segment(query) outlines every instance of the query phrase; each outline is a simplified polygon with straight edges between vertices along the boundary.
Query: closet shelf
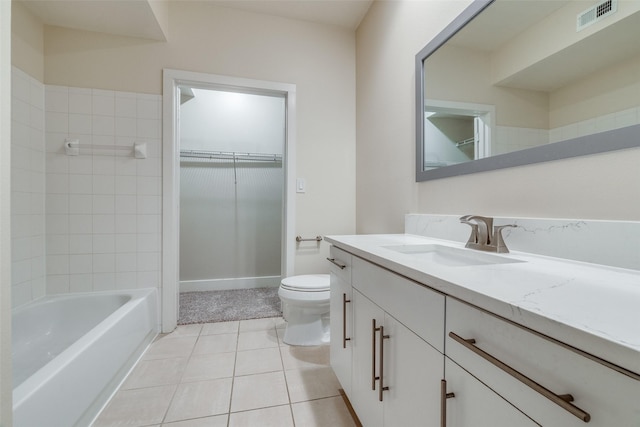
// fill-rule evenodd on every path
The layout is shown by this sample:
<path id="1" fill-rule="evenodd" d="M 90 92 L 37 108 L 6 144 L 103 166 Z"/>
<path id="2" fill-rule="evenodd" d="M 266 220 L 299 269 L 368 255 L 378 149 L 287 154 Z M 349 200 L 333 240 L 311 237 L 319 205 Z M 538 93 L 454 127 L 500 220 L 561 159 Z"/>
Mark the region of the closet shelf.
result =
<path id="1" fill-rule="evenodd" d="M 219 160 L 244 161 L 273 162 L 282 162 L 282 155 L 278 154 L 267 154 L 251 153 L 229 152 L 215 151 L 193 150 L 180 150 L 180 158 L 193 158 Z"/>

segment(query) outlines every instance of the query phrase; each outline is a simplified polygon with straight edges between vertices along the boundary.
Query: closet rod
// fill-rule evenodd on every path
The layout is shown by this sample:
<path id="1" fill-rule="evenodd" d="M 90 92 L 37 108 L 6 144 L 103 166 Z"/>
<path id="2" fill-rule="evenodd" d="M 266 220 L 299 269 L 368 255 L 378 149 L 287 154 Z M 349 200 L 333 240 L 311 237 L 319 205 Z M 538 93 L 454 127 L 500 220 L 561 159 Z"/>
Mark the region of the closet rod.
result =
<path id="1" fill-rule="evenodd" d="M 282 162 L 282 155 L 276 154 L 241 153 L 237 152 L 206 151 L 201 150 L 180 150 L 180 157 L 187 158 L 203 158 L 208 159 L 231 160 L 235 161 L 240 160 L 261 161 Z"/>

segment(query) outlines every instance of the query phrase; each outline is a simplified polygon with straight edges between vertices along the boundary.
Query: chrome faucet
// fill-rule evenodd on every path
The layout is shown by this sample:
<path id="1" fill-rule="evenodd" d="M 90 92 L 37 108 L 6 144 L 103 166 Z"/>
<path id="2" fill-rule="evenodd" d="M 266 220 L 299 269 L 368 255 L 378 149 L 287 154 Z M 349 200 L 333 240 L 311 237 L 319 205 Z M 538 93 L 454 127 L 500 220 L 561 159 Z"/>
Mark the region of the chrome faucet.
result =
<path id="1" fill-rule="evenodd" d="M 502 229 L 517 226 L 509 224 L 510 225 L 493 226 L 493 218 L 474 215 L 466 215 L 460 218 L 461 222 L 471 226 L 471 233 L 465 247 L 478 250 L 501 253 L 508 253 L 509 251 L 504 241 L 502 234 Z"/>

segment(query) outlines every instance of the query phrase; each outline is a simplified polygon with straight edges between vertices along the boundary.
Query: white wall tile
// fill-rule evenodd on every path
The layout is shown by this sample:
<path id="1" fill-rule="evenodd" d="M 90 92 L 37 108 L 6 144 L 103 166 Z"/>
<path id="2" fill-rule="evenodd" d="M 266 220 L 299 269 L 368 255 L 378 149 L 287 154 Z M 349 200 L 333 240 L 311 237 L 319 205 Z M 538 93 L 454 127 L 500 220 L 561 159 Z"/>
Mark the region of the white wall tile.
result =
<path id="1" fill-rule="evenodd" d="M 46 284 L 46 290 L 47 294 L 60 294 L 69 292 L 69 275 L 47 275 Z"/>
<path id="2" fill-rule="evenodd" d="M 93 290 L 93 283 L 92 279 L 93 275 L 91 274 L 71 274 L 69 277 L 69 284 L 70 292 L 89 292 Z"/>
<path id="3" fill-rule="evenodd" d="M 102 116 L 92 115 L 92 135 L 102 135 L 111 136 L 115 135 L 115 120 L 113 116 Z"/>
<path id="4" fill-rule="evenodd" d="M 124 117 L 135 118 L 137 113 L 137 102 L 136 95 L 131 93 L 123 92 L 116 92 L 115 97 L 115 117 Z"/>
<path id="5" fill-rule="evenodd" d="M 46 269 L 47 275 L 52 275 L 69 274 L 69 255 L 52 255 L 47 255 L 46 265 Z"/>
<path id="6" fill-rule="evenodd" d="M 112 175 L 94 175 L 93 180 L 93 194 L 115 194 L 115 177 Z"/>
<path id="7" fill-rule="evenodd" d="M 93 195 L 93 214 L 115 214 L 115 195 Z"/>
<path id="8" fill-rule="evenodd" d="M 161 210 L 161 196 L 148 196 L 144 195 L 142 196 L 138 196 L 137 200 L 138 214 L 160 214 Z"/>
<path id="9" fill-rule="evenodd" d="M 137 233 L 137 216 L 134 214 L 116 214 L 115 217 L 116 224 L 115 225 L 115 232 L 119 234 L 128 233 Z"/>
<path id="10" fill-rule="evenodd" d="M 142 196 L 147 195 L 161 195 L 161 178 L 159 177 L 137 176 L 137 194 Z"/>
<path id="11" fill-rule="evenodd" d="M 92 114 L 92 97 L 90 89 L 76 88 L 69 88 L 69 112 L 73 113 Z"/>
<path id="12" fill-rule="evenodd" d="M 69 214 L 85 214 L 89 215 L 93 213 L 93 196 L 89 194 L 69 194 Z"/>
<path id="13" fill-rule="evenodd" d="M 69 119 L 68 127 L 69 133 L 80 134 L 92 134 L 92 116 L 88 114 L 77 114 L 73 113 L 68 115 L 68 121 Z"/>
<path id="14" fill-rule="evenodd" d="M 45 124 L 47 132 L 60 133 L 68 133 L 69 129 L 68 124 L 69 118 L 69 114 L 65 113 L 55 112 L 48 112 L 45 118 Z"/>
<path id="15" fill-rule="evenodd" d="M 79 234 L 77 235 L 69 235 L 69 254 L 91 254 L 93 251 L 93 234 Z"/>
<path id="16" fill-rule="evenodd" d="M 93 215 L 93 233 L 101 233 L 105 234 L 110 233 L 115 233 L 115 215 L 105 215 L 99 214 L 101 215 Z"/>
<path id="17" fill-rule="evenodd" d="M 91 234 L 93 231 L 93 215 L 87 214 L 80 214 L 76 215 L 72 214 L 69 216 L 68 223 L 69 221 L 68 232 L 71 234 Z"/>
<path id="18" fill-rule="evenodd" d="M 69 174 L 69 190 L 70 194 L 80 194 L 91 195 L 93 192 L 93 176 L 85 174 Z"/>
<path id="19" fill-rule="evenodd" d="M 71 156 L 68 158 L 69 162 L 69 173 L 73 175 L 91 175 L 93 168 L 92 156 L 82 155 L 80 156 Z"/>
<path id="20" fill-rule="evenodd" d="M 123 195 L 119 194 L 115 196 L 115 214 L 137 214 L 137 197 L 134 195 Z"/>
<path id="21" fill-rule="evenodd" d="M 134 270 L 134 272 L 116 272 L 115 277 L 116 282 L 115 284 L 117 289 L 132 289 L 136 287 L 137 274 Z"/>
<path id="22" fill-rule="evenodd" d="M 148 271 L 160 271 L 160 254 L 157 252 L 150 252 L 146 253 L 142 252 L 138 252 L 137 257 L 137 268 L 139 272 Z"/>
<path id="23" fill-rule="evenodd" d="M 127 253 L 137 251 L 137 239 L 136 234 L 130 233 L 129 234 L 123 233 L 117 233 L 116 236 L 116 253 Z"/>
<path id="24" fill-rule="evenodd" d="M 137 252 L 129 252 L 127 253 L 120 253 L 116 254 L 116 272 L 133 272 L 137 271 Z"/>
<path id="25" fill-rule="evenodd" d="M 93 253 L 93 273 L 111 273 L 115 272 L 115 254 L 97 254 Z"/>
<path id="26" fill-rule="evenodd" d="M 137 240 L 138 252 L 155 252 L 161 250 L 160 238 L 159 234 L 153 233 L 137 233 Z"/>
<path id="27" fill-rule="evenodd" d="M 134 176 L 115 176 L 115 190 L 116 194 L 121 195 L 137 195 L 137 178 Z"/>
<path id="28" fill-rule="evenodd" d="M 69 213 L 69 194 L 46 194 L 46 212 L 53 214 L 65 214 Z"/>
<path id="29" fill-rule="evenodd" d="M 52 86 L 50 85 L 46 87 L 45 94 L 45 111 L 50 112 L 58 112 L 65 113 L 69 112 L 69 92 L 67 87 L 59 86 Z"/>
<path id="30" fill-rule="evenodd" d="M 69 235 L 48 235 L 46 238 L 46 251 L 47 255 L 64 255 L 69 254 Z"/>
<path id="31" fill-rule="evenodd" d="M 93 254 L 74 254 L 69 256 L 70 268 L 70 274 L 85 274 L 93 272 Z"/>
<path id="32" fill-rule="evenodd" d="M 109 91 L 100 90 L 92 89 L 92 114 L 96 115 L 115 116 L 115 92 Z"/>
<path id="33" fill-rule="evenodd" d="M 93 253 L 96 254 L 115 253 L 115 234 L 94 234 L 93 239 Z"/>
<path id="34" fill-rule="evenodd" d="M 49 214 L 51 215 L 46 215 L 46 226 L 45 224 L 47 234 L 64 234 L 69 233 L 69 227 L 70 217 L 74 217 L 71 215 Z"/>
<path id="35" fill-rule="evenodd" d="M 114 290 L 116 289 L 115 284 L 115 273 L 111 272 L 107 273 L 93 273 L 93 291 L 101 291 Z"/>
<path id="36" fill-rule="evenodd" d="M 116 117 L 115 122 L 115 136 L 132 137 L 136 137 L 137 133 L 137 122 L 135 118 L 131 117 Z"/>
<path id="37" fill-rule="evenodd" d="M 138 233 L 161 233 L 161 215 L 137 215 L 137 229 Z"/>

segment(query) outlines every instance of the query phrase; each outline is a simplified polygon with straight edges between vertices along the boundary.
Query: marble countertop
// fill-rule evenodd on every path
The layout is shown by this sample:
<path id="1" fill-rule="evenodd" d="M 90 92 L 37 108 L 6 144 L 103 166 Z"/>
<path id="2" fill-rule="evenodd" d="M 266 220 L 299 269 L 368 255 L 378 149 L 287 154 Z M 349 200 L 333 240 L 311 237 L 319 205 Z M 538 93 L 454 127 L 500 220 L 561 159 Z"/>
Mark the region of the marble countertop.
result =
<path id="1" fill-rule="evenodd" d="M 467 266 L 453 266 L 427 261 L 423 258 L 395 251 L 384 246 L 434 244 L 460 248 L 465 248 L 462 243 L 406 234 L 392 235 L 359 235 L 325 236 L 326 240 L 333 245 L 443 293 L 467 302 L 577 348 L 640 375 L 640 272 L 632 270 L 518 252 L 497 255 L 522 262 Z"/>

